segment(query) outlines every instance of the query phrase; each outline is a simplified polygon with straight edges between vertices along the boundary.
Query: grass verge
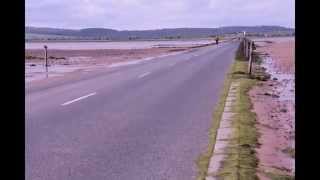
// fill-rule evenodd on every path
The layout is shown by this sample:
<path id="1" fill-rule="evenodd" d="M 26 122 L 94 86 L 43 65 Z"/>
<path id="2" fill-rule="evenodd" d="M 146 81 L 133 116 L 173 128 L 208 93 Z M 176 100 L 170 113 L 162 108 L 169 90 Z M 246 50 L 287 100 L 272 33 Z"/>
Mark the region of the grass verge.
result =
<path id="1" fill-rule="evenodd" d="M 219 101 L 215 108 L 213 115 L 212 123 L 211 127 L 209 131 L 209 143 L 207 151 L 199 156 L 196 162 L 198 167 L 198 173 L 197 180 L 205 180 L 206 177 L 211 156 L 212 156 L 216 139 L 217 132 L 224 109 L 226 99 L 228 94 L 228 90 L 230 86 L 232 77 L 232 72 L 234 72 L 235 68 L 234 64 L 233 64 L 227 74 L 226 78 L 225 78 L 223 87 L 222 92 L 220 96 Z"/>
<path id="2" fill-rule="evenodd" d="M 240 92 L 236 102 L 236 107 L 234 111 L 239 113 L 234 122 L 233 126 L 237 127 L 234 133 L 234 137 L 230 144 L 232 148 L 227 149 L 229 155 L 223 163 L 222 167 L 217 176 L 226 179 L 242 179 L 246 180 L 257 179 L 256 173 L 256 169 L 258 162 L 255 153 L 255 148 L 258 144 L 258 133 L 255 127 L 255 114 L 251 112 L 252 106 L 247 92 L 251 89 L 250 88 L 256 84 L 257 80 L 250 77 L 246 74 L 248 62 L 243 59 L 242 52 L 242 47 L 241 43 L 236 55 L 236 59 L 231 68 L 225 80 L 222 93 L 219 102 L 216 107 L 213 116 L 213 120 L 209 135 L 209 145 L 206 153 L 200 155 L 197 161 L 198 169 L 198 175 L 197 180 L 205 180 L 207 173 L 210 159 L 214 151 L 214 144 L 215 146 L 217 132 L 224 109 L 225 103 L 229 88 L 231 83 L 236 81 L 240 82 Z"/>
<path id="3" fill-rule="evenodd" d="M 255 126 L 256 120 L 256 116 L 251 110 L 252 106 L 248 92 L 251 88 L 253 86 L 256 84 L 257 80 L 251 78 L 247 75 L 242 75 L 234 74 L 232 81 L 235 82 L 240 82 L 239 91 L 237 97 L 235 106 L 232 111 L 238 113 L 234 118 L 232 126 L 234 127 L 233 137 L 230 142 L 229 146 L 226 150 L 228 154 L 227 158 L 223 162 L 222 167 L 217 176 L 227 180 L 241 179 L 246 180 L 253 180 L 257 179 L 256 172 L 258 161 L 255 155 L 255 149 L 258 145 L 258 132 Z M 238 71 L 246 71 L 247 67 L 247 61 L 235 60 L 235 68 Z"/>

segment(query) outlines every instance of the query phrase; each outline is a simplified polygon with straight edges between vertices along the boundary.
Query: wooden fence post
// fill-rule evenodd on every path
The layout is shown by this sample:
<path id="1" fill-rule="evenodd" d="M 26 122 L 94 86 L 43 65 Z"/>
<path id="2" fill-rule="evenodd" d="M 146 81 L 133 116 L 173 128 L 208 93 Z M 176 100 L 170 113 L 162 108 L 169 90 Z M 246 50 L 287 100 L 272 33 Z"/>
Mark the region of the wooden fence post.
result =
<path id="1" fill-rule="evenodd" d="M 246 42 L 246 50 L 245 55 L 247 61 L 248 59 L 248 55 L 249 43 L 250 43 L 248 39 Z"/>
<path id="2" fill-rule="evenodd" d="M 252 51 L 253 41 L 250 41 L 249 48 L 249 52 L 248 53 L 249 57 L 249 61 L 248 72 L 250 76 L 252 72 Z"/>
<path id="3" fill-rule="evenodd" d="M 251 41 L 248 41 L 247 55 L 248 60 L 249 60 L 250 54 L 250 49 Z"/>
<path id="4" fill-rule="evenodd" d="M 246 58 L 246 39 L 244 37 L 243 44 L 243 51 L 244 49 L 243 53 Z"/>

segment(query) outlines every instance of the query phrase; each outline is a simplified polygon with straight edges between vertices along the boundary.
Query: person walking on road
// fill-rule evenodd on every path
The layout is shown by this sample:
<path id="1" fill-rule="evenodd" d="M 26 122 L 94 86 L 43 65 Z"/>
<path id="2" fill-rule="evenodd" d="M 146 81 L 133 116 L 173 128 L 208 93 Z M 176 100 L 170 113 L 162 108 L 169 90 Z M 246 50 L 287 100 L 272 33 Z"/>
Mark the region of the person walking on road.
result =
<path id="1" fill-rule="evenodd" d="M 219 37 L 217 36 L 215 40 L 217 45 L 219 42 Z"/>

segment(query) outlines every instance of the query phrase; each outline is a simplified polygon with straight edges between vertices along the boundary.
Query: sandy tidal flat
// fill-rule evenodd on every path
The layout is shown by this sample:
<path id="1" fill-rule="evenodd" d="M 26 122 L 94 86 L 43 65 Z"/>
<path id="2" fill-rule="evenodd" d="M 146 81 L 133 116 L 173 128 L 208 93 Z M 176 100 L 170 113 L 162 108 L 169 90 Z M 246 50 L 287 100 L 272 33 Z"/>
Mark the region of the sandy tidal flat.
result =
<path id="1" fill-rule="evenodd" d="M 249 93 L 253 104 L 253 109 L 257 116 L 257 128 L 261 135 L 259 138 L 259 142 L 261 146 L 257 148 L 257 156 L 259 160 L 259 171 L 258 175 L 261 180 L 270 179 L 268 173 L 285 176 L 294 176 L 295 168 L 295 148 L 295 97 L 294 54 L 294 38 L 268 38 L 264 40 L 270 42 L 263 42 L 260 38 L 260 42 L 255 43 L 258 45 L 257 51 L 266 55 L 262 56 L 263 62 L 261 66 L 265 68 L 267 73 L 271 74 L 271 79 L 265 82 L 261 82 L 259 86 L 255 86 Z"/>
<path id="2" fill-rule="evenodd" d="M 162 56 L 179 53 L 184 51 L 189 48 L 148 48 L 146 49 L 108 49 L 86 50 L 48 50 L 48 64 L 50 65 L 48 68 L 48 73 L 46 73 L 45 63 L 44 56 L 44 50 L 38 49 L 27 49 L 25 52 L 25 78 L 26 82 L 43 79 L 49 77 L 62 76 L 72 72 L 79 71 L 90 71 L 94 70 L 98 68 L 107 68 L 113 65 L 121 66 L 119 64 L 123 65 L 128 64 L 134 64 L 157 57 Z"/>

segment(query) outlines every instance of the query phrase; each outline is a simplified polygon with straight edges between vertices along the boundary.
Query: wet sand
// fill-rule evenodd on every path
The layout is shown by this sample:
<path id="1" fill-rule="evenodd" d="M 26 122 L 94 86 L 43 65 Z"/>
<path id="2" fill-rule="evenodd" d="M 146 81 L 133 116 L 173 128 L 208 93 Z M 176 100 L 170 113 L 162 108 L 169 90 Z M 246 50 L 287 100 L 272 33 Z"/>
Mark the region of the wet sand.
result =
<path id="1" fill-rule="evenodd" d="M 82 42 L 84 41 L 79 41 L 51 42 L 26 42 L 25 45 L 26 49 L 43 49 L 43 46 L 46 45 L 51 49 L 70 50 L 84 50 L 115 49 L 146 49 L 156 47 L 180 47 L 185 48 L 200 45 L 212 43 L 215 41 L 211 38 L 204 38 L 202 39 L 192 39 L 170 40 L 160 40 L 138 41 L 95 41 L 97 42 L 92 41 Z"/>
<path id="2" fill-rule="evenodd" d="M 162 54 L 186 50 L 186 48 L 150 48 L 146 49 L 119 49 L 87 50 L 48 50 L 48 57 L 51 64 L 84 64 L 111 63 L 117 61 L 124 61 L 127 59 L 139 59 L 151 56 L 161 55 Z M 27 49 L 25 53 L 26 58 L 26 62 L 43 62 L 44 50 L 31 50 Z"/>
<path id="3" fill-rule="evenodd" d="M 48 60 L 49 68 L 48 77 L 45 68 L 44 50 L 36 49 L 29 49 L 25 50 L 25 76 L 26 82 L 43 79 L 43 78 L 59 76 L 63 76 L 69 73 L 77 71 L 89 71 L 93 70 L 97 68 L 108 68 L 110 65 L 115 64 L 136 63 L 144 60 L 148 60 L 152 58 L 167 55 L 178 53 L 190 49 L 188 48 L 149 48 L 145 49 L 107 49 L 85 50 L 48 50 Z"/>
<path id="4" fill-rule="evenodd" d="M 249 94 L 253 104 L 253 110 L 257 115 L 257 128 L 261 135 L 259 138 L 260 147 L 256 149 L 257 151 L 257 156 L 259 160 L 258 175 L 260 179 L 270 179 L 265 173 L 271 173 L 281 175 L 285 175 L 294 176 L 295 168 L 295 160 L 294 156 L 295 140 L 295 102 L 294 63 L 294 38 L 274 38 L 265 40 L 270 42 L 257 42 L 258 47 L 256 51 L 266 53 L 268 54 L 263 57 L 262 67 L 266 68 L 267 73 L 271 74 L 271 79 L 265 82 L 262 82 L 257 86 L 250 90 Z"/>

